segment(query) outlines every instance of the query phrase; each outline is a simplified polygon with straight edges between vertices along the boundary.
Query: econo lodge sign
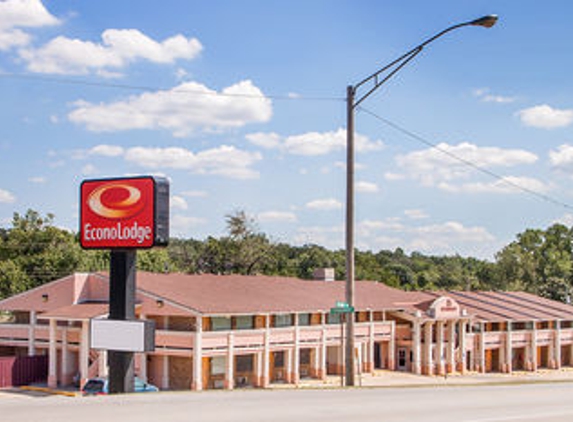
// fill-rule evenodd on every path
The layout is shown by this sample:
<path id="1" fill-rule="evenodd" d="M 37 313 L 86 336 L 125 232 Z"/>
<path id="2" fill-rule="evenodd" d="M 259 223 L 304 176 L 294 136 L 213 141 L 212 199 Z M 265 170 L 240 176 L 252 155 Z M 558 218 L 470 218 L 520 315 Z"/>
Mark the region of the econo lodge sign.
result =
<path id="1" fill-rule="evenodd" d="M 169 185 L 167 179 L 148 176 L 141 177 L 109 179 L 87 180 L 82 182 L 80 190 L 80 244 L 84 249 L 149 248 L 155 246 L 164 246 L 168 243 L 169 213 Z"/>

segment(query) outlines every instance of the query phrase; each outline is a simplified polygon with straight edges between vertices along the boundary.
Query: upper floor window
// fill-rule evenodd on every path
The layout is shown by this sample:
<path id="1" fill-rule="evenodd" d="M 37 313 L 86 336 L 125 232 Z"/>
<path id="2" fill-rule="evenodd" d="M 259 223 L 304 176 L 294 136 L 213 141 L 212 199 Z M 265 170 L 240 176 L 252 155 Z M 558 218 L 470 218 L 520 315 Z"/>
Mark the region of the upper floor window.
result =
<path id="1" fill-rule="evenodd" d="M 298 325 L 301 326 L 307 326 L 311 325 L 311 314 L 307 313 L 303 313 L 305 314 L 299 314 L 298 317 Z"/>
<path id="2" fill-rule="evenodd" d="M 254 320 L 253 316 L 238 316 L 236 317 L 235 318 L 235 328 L 239 330 L 244 329 L 253 329 L 254 327 Z"/>
<path id="3" fill-rule="evenodd" d="M 211 327 L 212 331 L 216 331 L 231 330 L 231 318 L 229 317 L 212 317 L 211 320 Z"/>
<path id="4" fill-rule="evenodd" d="M 292 315 L 290 314 L 277 314 L 279 315 L 275 315 L 274 322 L 274 326 L 277 327 L 285 327 L 292 326 Z"/>

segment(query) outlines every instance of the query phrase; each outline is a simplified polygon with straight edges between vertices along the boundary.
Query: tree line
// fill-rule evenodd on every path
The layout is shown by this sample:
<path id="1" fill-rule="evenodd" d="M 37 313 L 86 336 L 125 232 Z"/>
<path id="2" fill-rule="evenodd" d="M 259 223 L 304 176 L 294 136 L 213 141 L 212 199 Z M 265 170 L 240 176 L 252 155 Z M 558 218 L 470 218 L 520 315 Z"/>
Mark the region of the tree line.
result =
<path id="1" fill-rule="evenodd" d="M 568 303 L 573 286 L 573 230 L 561 224 L 555 224 L 546 229 L 528 229 L 517 235 L 516 239 L 497 253 L 493 262 L 470 257 L 452 256 L 429 256 L 416 252 L 407 255 L 402 249 L 355 252 L 356 279 L 375 281 L 406 290 L 522 290 Z M 334 267 L 336 279 L 345 279 L 345 250 L 328 250 L 316 244 L 297 246 L 274 242 L 257 228 L 256 221 L 243 211 L 236 211 L 226 216 L 227 235 L 219 237 L 209 237 L 203 240 L 173 238 L 168 247 L 138 251 L 137 269 L 154 272 L 213 273 L 218 274 L 258 274 L 286 276 L 311 279 L 316 268 Z M 15 212 L 10 228 L 0 229 L 0 299 L 21 292 L 75 272 L 107 271 L 109 267 L 109 252 L 96 250 L 85 251 L 80 248 L 77 234 L 55 227 L 53 214 L 44 215 L 29 209 L 23 216 Z"/>

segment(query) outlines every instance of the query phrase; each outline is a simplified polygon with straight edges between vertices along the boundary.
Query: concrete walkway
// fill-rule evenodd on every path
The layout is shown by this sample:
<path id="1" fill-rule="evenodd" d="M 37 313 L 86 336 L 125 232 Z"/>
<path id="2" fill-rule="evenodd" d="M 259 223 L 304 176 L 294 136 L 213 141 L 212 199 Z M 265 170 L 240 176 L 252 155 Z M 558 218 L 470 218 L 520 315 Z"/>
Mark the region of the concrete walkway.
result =
<path id="1" fill-rule="evenodd" d="M 378 370 L 371 374 L 363 374 L 356 377 L 356 385 L 360 387 L 419 387 L 476 385 L 541 383 L 560 382 L 573 382 L 573 368 L 565 368 L 560 370 L 540 370 L 536 373 L 528 372 L 515 372 L 511 374 L 502 374 L 496 373 L 484 374 L 471 372 L 464 375 L 458 374 L 451 374 L 446 377 L 440 376 L 424 376 L 401 372 Z M 290 384 L 272 384 L 271 389 L 308 388 L 338 388 L 342 385 L 340 376 L 328 376 L 325 381 L 305 379 L 300 382 L 298 386 Z"/>
<path id="2" fill-rule="evenodd" d="M 540 370 L 534 373 L 530 372 L 515 372 L 511 374 L 492 374 L 468 373 L 464 375 L 456 374 L 451 374 L 446 377 L 416 375 L 409 373 L 380 370 L 375 371 L 374 374 L 363 374 L 356 377 L 357 387 L 370 388 L 410 388 L 456 386 L 498 385 L 546 383 L 573 383 L 573 368 L 564 368 L 559 370 Z M 32 397 L 41 397 L 54 394 L 71 397 L 82 395 L 76 390 L 71 388 L 51 389 L 42 384 L 33 386 L 7 389 L 0 389 L 0 395 L 16 395 Z M 280 390 L 287 389 L 326 389 L 341 388 L 341 376 L 328 376 L 326 380 L 305 379 L 301 380 L 298 386 L 284 383 L 276 384 L 271 384 L 270 389 Z"/>

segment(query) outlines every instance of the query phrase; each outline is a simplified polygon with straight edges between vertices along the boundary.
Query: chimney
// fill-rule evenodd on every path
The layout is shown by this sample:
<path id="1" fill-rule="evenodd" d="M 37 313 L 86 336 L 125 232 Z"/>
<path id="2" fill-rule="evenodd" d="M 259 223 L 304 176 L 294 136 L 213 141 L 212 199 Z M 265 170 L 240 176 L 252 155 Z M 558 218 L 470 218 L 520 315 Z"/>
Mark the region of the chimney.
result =
<path id="1" fill-rule="evenodd" d="M 314 280 L 319 281 L 334 281 L 335 279 L 335 273 L 334 268 L 319 268 L 314 270 L 313 274 Z"/>

